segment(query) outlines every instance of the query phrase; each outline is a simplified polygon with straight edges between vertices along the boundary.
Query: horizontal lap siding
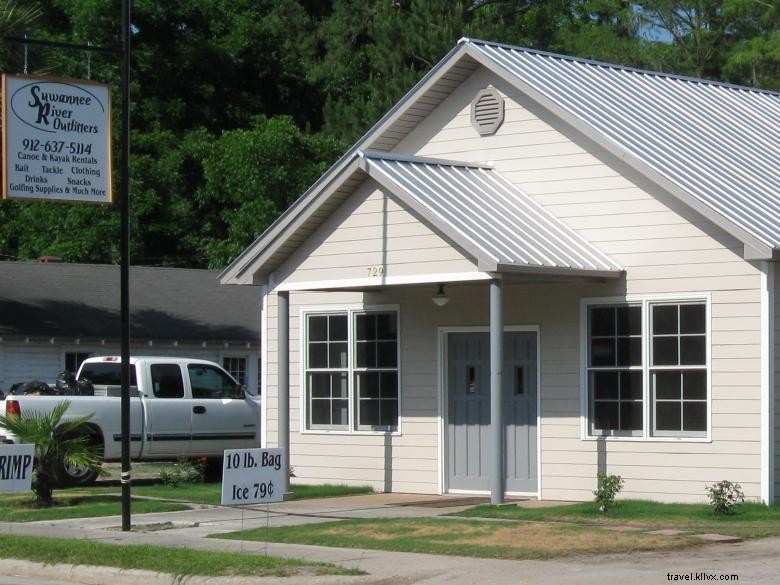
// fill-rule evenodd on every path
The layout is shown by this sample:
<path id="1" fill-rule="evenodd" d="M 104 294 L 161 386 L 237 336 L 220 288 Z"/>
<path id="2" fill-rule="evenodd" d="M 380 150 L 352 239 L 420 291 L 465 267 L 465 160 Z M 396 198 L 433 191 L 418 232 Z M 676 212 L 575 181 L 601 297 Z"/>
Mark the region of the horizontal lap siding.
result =
<path id="1" fill-rule="evenodd" d="M 439 273 L 474 272 L 475 265 L 390 198 L 370 181 L 364 185 L 320 226 L 304 245 L 295 252 L 275 274 L 276 282 L 294 283 L 363 278 L 370 276 L 369 268 L 382 267 L 386 277 L 391 277 Z"/>
<path id="2" fill-rule="evenodd" d="M 742 245 L 703 217 L 696 215 L 594 145 L 571 132 L 505 83 L 483 71 L 475 74 L 395 149 L 399 152 L 477 162 L 492 162 L 500 173 L 627 269 L 625 282 L 600 285 L 548 287 L 517 287 L 508 299 L 509 313 L 523 302 L 528 307 L 514 318 L 541 325 L 542 426 L 541 430 L 543 498 L 591 500 L 598 463 L 625 479 L 624 496 L 674 501 L 704 500 L 704 484 L 727 479 L 740 482 L 749 498 L 760 497 L 760 276 L 756 266 L 741 259 Z M 582 441 L 580 435 L 579 298 L 628 294 L 657 295 L 668 293 L 710 293 L 712 301 L 712 442 L 658 441 Z M 477 91 L 491 83 L 506 95 L 505 122 L 494 136 L 479 137 L 471 125 L 469 105 Z"/>

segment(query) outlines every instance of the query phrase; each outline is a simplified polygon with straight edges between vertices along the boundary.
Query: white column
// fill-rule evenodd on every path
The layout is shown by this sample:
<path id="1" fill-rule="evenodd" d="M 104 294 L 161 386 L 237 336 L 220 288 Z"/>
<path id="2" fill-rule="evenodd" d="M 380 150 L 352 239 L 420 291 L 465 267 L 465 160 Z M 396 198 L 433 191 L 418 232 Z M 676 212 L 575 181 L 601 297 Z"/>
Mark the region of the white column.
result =
<path id="1" fill-rule="evenodd" d="M 277 357 L 278 379 L 277 383 L 278 401 L 277 415 L 278 419 L 278 431 L 277 446 L 283 450 L 282 463 L 283 469 L 289 469 L 289 448 L 290 444 L 289 437 L 289 371 L 289 291 L 278 292 L 277 330 L 278 334 L 277 344 L 278 348 Z M 283 493 L 289 493 L 289 475 L 285 473 L 284 479 Z"/>
<path id="2" fill-rule="evenodd" d="M 490 399 L 491 408 L 490 431 L 491 461 L 490 472 L 491 504 L 502 504 L 504 500 L 504 467 L 505 449 L 502 406 L 503 331 L 504 327 L 503 312 L 503 283 L 500 279 L 491 280 L 490 287 Z"/>

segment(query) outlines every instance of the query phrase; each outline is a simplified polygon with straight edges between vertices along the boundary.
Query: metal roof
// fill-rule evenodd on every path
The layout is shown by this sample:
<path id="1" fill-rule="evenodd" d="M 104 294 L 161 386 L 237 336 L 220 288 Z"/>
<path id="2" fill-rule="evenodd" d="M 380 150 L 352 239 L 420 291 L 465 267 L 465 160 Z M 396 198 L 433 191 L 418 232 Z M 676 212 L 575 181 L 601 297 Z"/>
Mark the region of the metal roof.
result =
<path id="1" fill-rule="evenodd" d="M 490 166 L 393 155 L 383 152 L 361 151 L 357 154 L 364 160 L 363 169 L 381 185 L 402 199 L 442 232 L 478 259 L 482 270 L 501 271 L 523 270 L 596 272 L 618 277 L 622 269 L 605 255 L 503 177 Z"/>
<path id="2" fill-rule="evenodd" d="M 0 261 L 0 337 L 36 336 L 93 339 L 118 339 L 120 334 L 119 305 L 119 267 L 114 265 L 99 265 Z M 220 285 L 215 271 L 134 266 L 130 268 L 131 336 L 143 340 L 238 342 L 256 343 L 260 340 L 259 321 L 260 292 L 257 288 Z"/>
<path id="3" fill-rule="evenodd" d="M 473 49 L 472 55 L 481 55 L 522 83 L 536 91 L 617 146 L 622 151 L 642 162 L 748 234 L 770 248 L 780 248 L 780 94 L 772 92 L 704 80 L 640 70 L 465 38 L 461 43 Z"/>

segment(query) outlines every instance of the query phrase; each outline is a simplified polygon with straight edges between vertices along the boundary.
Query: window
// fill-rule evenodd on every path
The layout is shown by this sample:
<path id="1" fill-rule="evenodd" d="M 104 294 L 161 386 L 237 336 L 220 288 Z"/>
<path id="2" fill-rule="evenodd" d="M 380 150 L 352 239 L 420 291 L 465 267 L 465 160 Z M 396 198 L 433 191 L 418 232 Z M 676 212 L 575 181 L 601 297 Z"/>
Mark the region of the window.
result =
<path id="1" fill-rule="evenodd" d="M 706 437 L 708 428 L 708 373 L 707 304 L 704 300 L 662 301 L 645 301 L 587 306 L 587 337 L 586 378 L 588 414 L 588 434 L 592 436 L 684 437 Z"/>
<path id="2" fill-rule="evenodd" d="M 156 398 L 184 398 L 184 387 L 180 367 L 175 364 L 154 364 L 150 366 L 153 393 Z"/>
<path id="3" fill-rule="evenodd" d="M 83 361 L 90 357 L 91 354 L 87 352 L 65 352 L 65 371 L 75 373 L 77 372 Z"/>
<path id="4" fill-rule="evenodd" d="M 398 339 L 398 316 L 396 311 L 347 311 L 327 314 L 308 314 L 305 318 L 306 336 L 304 366 L 304 375 L 306 386 L 306 427 L 313 430 L 374 431 L 394 431 L 398 429 L 399 397 Z"/>
<path id="5" fill-rule="evenodd" d="M 200 364 L 188 364 L 188 371 L 193 398 L 198 399 L 230 399 L 243 397 L 243 393 L 240 385 L 239 385 L 222 371 L 214 367 Z"/>
<path id="6" fill-rule="evenodd" d="M 244 357 L 223 357 L 222 364 L 224 369 L 242 386 L 246 386 L 247 376 L 247 359 Z"/>
<path id="7" fill-rule="evenodd" d="M 641 434 L 643 426 L 643 408 L 642 331 L 641 306 L 635 305 L 589 307 L 589 335 L 588 386 L 591 434 L 604 435 L 616 434 L 633 435 Z"/>
<path id="8" fill-rule="evenodd" d="M 96 362 L 85 365 L 81 372 L 79 380 L 88 380 L 95 385 L 121 386 L 121 365 L 119 361 L 115 362 Z M 136 375 L 136 368 L 131 363 L 130 372 L 130 382 L 131 386 L 137 386 Z"/>
<path id="9" fill-rule="evenodd" d="M 655 435 L 706 434 L 707 424 L 706 306 L 702 303 L 686 303 L 682 304 L 651 304 L 652 339 L 651 350 L 651 377 L 654 409 L 653 414 L 653 431 Z"/>

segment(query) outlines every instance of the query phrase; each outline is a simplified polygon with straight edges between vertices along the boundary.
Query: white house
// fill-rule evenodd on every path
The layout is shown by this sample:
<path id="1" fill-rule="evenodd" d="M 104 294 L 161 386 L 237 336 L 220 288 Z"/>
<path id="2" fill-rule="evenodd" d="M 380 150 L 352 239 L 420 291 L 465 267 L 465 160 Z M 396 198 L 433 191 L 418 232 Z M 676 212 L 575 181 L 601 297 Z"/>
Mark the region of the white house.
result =
<path id="1" fill-rule="evenodd" d="M 92 355 L 120 355 L 120 324 L 119 311 L 120 283 L 118 266 L 27 262 L 0 262 L 0 389 L 8 390 L 13 383 L 35 380 L 53 383 L 60 371 L 75 371 L 83 360 Z M 221 364 L 253 394 L 257 393 L 260 336 L 259 291 L 256 287 L 221 287 L 215 271 L 168 268 L 130 267 L 131 354 L 194 357 L 215 361 Z"/>
<path id="2" fill-rule="evenodd" d="M 590 500 L 598 471 L 623 476 L 623 496 L 668 501 L 700 501 L 706 485 L 725 479 L 740 483 L 749 498 L 773 503 L 779 489 L 776 432 L 776 262 L 780 243 L 780 94 L 583 60 L 465 38 L 222 274 L 222 283 L 263 285 L 264 432 L 266 444 L 288 446 L 298 481 L 345 481 L 389 491 L 425 493 L 489 492 L 496 503 L 509 493 L 568 500 Z"/>

